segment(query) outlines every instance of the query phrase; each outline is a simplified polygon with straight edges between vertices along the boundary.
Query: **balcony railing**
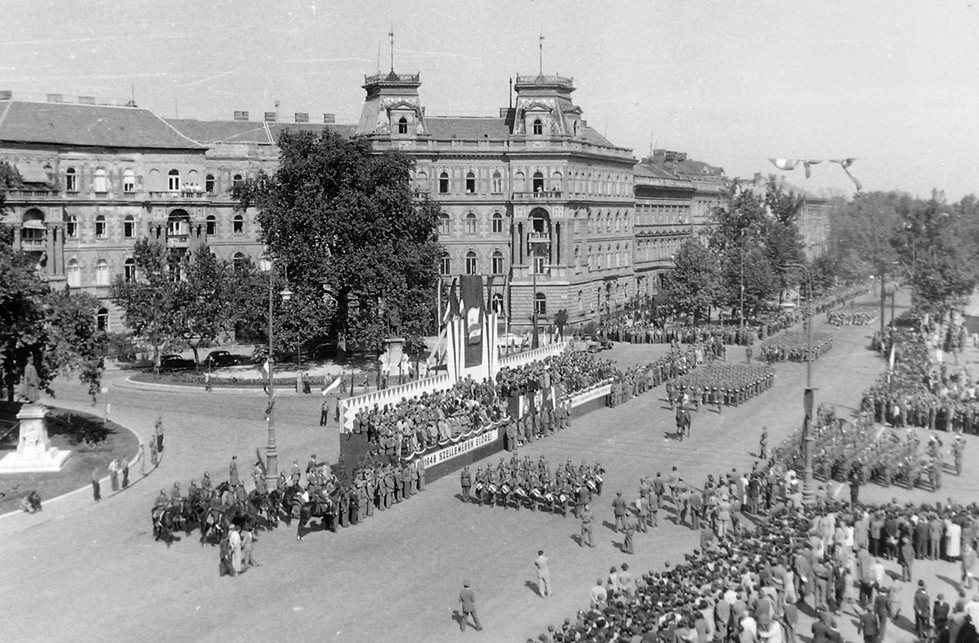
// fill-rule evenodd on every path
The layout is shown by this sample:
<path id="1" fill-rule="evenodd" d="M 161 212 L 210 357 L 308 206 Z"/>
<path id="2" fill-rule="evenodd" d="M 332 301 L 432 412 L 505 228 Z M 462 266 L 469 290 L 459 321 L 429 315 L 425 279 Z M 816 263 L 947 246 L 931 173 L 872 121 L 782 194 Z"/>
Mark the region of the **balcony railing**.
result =
<path id="1" fill-rule="evenodd" d="M 200 191 L 149 191 L 148 194 L 150 199 L 169 199 L 173 200 L 196 199 L 203 199 L 208 196 L 206 192 Z"/>
<path id="2" fill-rule="evenodd" d="M 521 75 L 517 75 L 516 81 L 515 85 L 536 85 L 547 84 L 551 85 L 555 84 L 569 86 L 573 86 L 573 79 L 556 75 L 546 75 L 540 74 L 527 76 Z"/>
<path id="3" fill-rule="evenodd" d="M 182 247 L 188 245 L 190 240 L 190 234 L 168 234 L 166 240 L 168 246 Z"/>
<path id="4" fill-rule="evenodd" d="M 34 190 L 18 189 L 14 188 L 6 191 L 6 199 L 26 198 L 49 197 L 57 197 L 58 193 L 51 190 Z"/>
<path id="5" fill-rule="evenodd" d="M 527 234 L 527 244 L 545 244 L 550 243 L 550 237 L 548 233 L 531 232 Z"/>
<path id="6" fill-rule="evenodd" d="M 27 251 L 42 251 L 46 249 L 46 240 L 42 239 L 21 239 L 21 249 Z"/>
<path id="7" fill-rule="evenodd" d="M 543 191 L 531 191 L 533 192 L 522 191 L 513 193 L 513 200 L 543 200 L 558 199 L 562 198 L 562 190 L 545 190 Z"/>
<path id="8" fill-rule="evenodd" d="M 379 82 L 401 82 L 416 83 L 420 82 L 420 73 L 410 74 L 399 74 L 392 71 L 387 73 L 380 73 L 370 76 L 365 76 L 365 84 L 375 84 Z"/>

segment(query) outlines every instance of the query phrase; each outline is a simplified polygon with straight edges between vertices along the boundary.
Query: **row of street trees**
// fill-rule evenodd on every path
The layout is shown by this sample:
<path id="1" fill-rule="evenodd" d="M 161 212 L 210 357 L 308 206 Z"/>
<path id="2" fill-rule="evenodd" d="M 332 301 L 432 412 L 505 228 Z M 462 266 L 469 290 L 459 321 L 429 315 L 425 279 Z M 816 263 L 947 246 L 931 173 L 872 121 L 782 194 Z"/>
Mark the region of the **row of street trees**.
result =
<path id="1" fill-rule="evenodd" d="M 798 227 L 798 219 L 803 203 L 802 199 L 785 191 L 774 181 L 769 181 L 763 196 L 735 185 L 725 206 L 713 210 L 711 228 L 699 237 L 686 240 L 674 257 L 674 268 L 666 277 L 664 291 L 676 314 L 690 316 L 697 324 L 709 319 L 713 309 L 729 308 L 736 314 L 751 318 L 779 299 L 799 274 L 786 270 L 787 265 L 804 261 L 803 243 Z"/>
<path id="2" fill-rule="evenodd" d="M 437 238 L 438 204 L 416 199 L 410 183 L 411 159 L 400 152 L 374 154 L 368 139 L 347 140 L 325 129 L 322 133 L 285 133 L 279 138 L 280 164 L 274 175 L 263 174 L 236 187 L 233 193 L 241 209 L 256 207 L 269 262 L 264 272 L 249 261 L 234 263 L 216 258 L 206 246 L 178 258 L 157 242 L 140 240 L 133 251 L 138 278 L 128 281 L 118 277 L 112 288 L 112 300 L 123 309 L 129 328 L 158 352 L 169 346 L 188 345 L 194 350 L 233 330 L 251 337 L 266 338 L 269 294 L 286 287 L 293 293 L 287 302 L 272 296 L 275 352 L 284 352 L 318 343 L 336 344 L 342 351 L 352 345 L 371 352 L 382 349 L 385 338 L 396 332 L 406 337 L 410 348 L 420 349 L 423 335 L 433 334 L 435 290 L 440 249 Z"/>

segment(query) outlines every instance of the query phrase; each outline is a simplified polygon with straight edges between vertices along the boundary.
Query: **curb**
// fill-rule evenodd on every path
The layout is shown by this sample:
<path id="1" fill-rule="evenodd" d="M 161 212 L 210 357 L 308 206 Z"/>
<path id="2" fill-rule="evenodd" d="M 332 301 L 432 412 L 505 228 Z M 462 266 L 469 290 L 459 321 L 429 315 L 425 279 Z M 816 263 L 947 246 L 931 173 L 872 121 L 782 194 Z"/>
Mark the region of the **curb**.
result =
<path id="1" fill-rule="evenodd" d="M 116 382 L 111 385 L 122 389 L 204 395 L 250 395 L 267 397 L 267 393 L 260 387 L 239 388 L 235 387 L 214 387 L 209 391 L 198 385 L 161 384 L 131 380 L 133 376 L 128 376 L 121 382 Z M 297 393 L 292 388 L 276 388 L 275 393 L 276 397 L 283 396 L 293 396 L 298 397 L 306 395 Z"/>
<path id="2" fill-rule="evenodd" d="M 163 457 L 162 454 L 158 454 L 157 464 L 148 469 L 146 474 L 141 476 L 137 479 L 131 480 L 128 487 L 102 496 L 103 501 L 113 497 L 129 489 L 145 479 L 161 465 Z M 49 499 L 43 501 L 43 506 L 89 490 L 90 488 L 90 482 L 89 484 Z M 19 508 L 0 515 L 0 520 L 15 515 L 23 514 L 23 510 Z M 116 423 L 119 426 L 125 429 L 134 435 L 137 439 L 140 449 L 144 443 L 138 434 L 127 426 Z M 110 475 L 99 479 L 100 488 L 104 485 L 111 485 Z M 137 453 L 129 462 L 130 471 L 135 466 L 141 454 Z"/>

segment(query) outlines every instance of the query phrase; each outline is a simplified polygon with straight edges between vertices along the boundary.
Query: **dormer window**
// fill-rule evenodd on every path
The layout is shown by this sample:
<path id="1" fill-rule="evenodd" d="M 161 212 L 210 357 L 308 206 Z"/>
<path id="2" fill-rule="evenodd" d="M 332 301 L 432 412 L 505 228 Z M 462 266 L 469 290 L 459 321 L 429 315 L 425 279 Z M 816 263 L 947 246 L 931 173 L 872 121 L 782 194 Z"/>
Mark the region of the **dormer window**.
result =
<path id="1" fill-rule="evenodd" d="M 543 125 L 541 119 L 536 119 L 533 123 L 532 128 L 533 134 L 538 136 L 543 135 Z"/>
<path id="2" fill-rule="evenodd" d="M 398 134 L 408 134 L 408 122 L 405 117 L 401 117 L 398 121 Z"/>

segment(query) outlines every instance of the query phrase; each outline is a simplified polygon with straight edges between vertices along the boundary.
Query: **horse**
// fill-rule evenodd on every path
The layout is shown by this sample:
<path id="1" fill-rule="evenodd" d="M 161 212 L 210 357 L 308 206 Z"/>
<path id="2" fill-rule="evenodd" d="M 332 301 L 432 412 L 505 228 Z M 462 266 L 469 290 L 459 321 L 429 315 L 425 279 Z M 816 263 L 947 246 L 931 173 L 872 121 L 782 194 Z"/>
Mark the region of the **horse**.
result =
<path id="1" fill-rule="evenodd" d="M 168 506 L 156 506 L 151 509 L 151 519 L 153 527 L 153 534 L 156 541 L 164 540 L 169 549 L 175 538 L 173 534 L 176 528 L 175 526 L 179 512 L 179 508 Z"/>
<path id="2" fill-rule="evenodd" d="M 248 496 L 246 504 L 247 509 L 246 511 L 250 518 L 258 525 L 260 520 L 265 522 L 265 527 L 269 530 L 274 529 L 278 522 L 278 505 L 272 501 L 269 494 L 265 493 L 260 493 L 254 489 Z"/>
<path id="3" fill-rule="evenodd" d="M 685 433 L 688 438 L 691 434 L 690 432 L 691 426 L 691 416 L 689 410 L 682 407 L 677 409 L 676 416 L 677 437 L 679 441 L 682 441 Z"/>
<path id="4" fill-rule="evenodd" d="M 337 526 L 337 521 L 336 502 L 331 499 L 316 498 L 305 502 L 301 505 L 297 530 L 297 540 L 304 541 L 304 535 L 303 531 L 308 522 L 315 518 L 322 518 L 322 525 L 324 530 L 328 529 L 335 533 Z"/>

